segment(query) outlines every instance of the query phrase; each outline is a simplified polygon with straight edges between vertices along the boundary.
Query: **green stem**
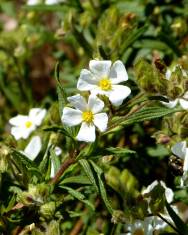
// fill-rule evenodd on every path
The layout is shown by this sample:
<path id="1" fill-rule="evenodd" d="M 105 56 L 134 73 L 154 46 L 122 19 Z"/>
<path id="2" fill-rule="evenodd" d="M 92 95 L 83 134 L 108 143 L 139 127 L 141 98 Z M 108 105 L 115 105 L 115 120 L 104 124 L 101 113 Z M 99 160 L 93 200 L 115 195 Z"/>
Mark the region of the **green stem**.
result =
<path id="1" fill-rule="evenodd" d="M 110 235 L 115 235 L 117 224 L 113 224 L 113 225 Z"/>

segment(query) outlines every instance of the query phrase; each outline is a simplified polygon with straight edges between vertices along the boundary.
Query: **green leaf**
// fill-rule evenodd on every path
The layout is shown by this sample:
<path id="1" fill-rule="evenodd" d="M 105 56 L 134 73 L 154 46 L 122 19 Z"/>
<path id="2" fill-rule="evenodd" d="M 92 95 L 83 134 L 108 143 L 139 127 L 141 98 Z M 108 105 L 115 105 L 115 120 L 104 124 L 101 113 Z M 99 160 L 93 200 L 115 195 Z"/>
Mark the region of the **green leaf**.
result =
<path id="1" fill-rule="evenodd" d="M 55 70 L 55 77 L 57 84 L 57 90 L 59 105 L 59 109 L 60 117 L 61 117 L 63 109 L 66 106 L 67 102 L 67 96 L 65 91 L 61 83 L 59 75 L 60 69 L 60 63 L 56 63 Z"/>
<path id="2" fill-rule="evenodd" d="M 74 140 L 74 139 L 68 130 L 61 126 L 49 126 L 51 127 L 46 127 L 42 130 L 47 131 L 49 131 L 58 132 L 68 137 L 69 137 Z"/>
<path id="3" fill-rule="evenodd" d="M 122 53 L 130 46 L 140 37 L 145 33 L 148 27 L 148 25 L 144 25 L 144 26 L 138 29 L 139 28 L 135 28 L 134 31 L 133 29 L 125 40 L 123 44 L 121 49 L 121 53 Z"/>
<path id="4" fill-rule="evenodd" d="M 61 181 L 60 185 L 67 184 L 82 184 L 87 185 L 91 184 L 91 183 L 87 176 L 86 176 L 78 175 L 80 176 L 75 176 L 69 177 Z"/>
<path id="5" fill-rule="evenodd" d="M 23 6 L 24 11 L 25 10 L 32 11 L 44 11 L 42 12 L 46 11 L 50 11 L 54 12 L 61 11 L 65 9 L 65 6 L 55 5 L 48 5 L 42 4 L 38 4 L 36 5 L 27 5 Z"/>
<path id="6" fill-rule="evenodd" d="M 25 155 L 18 151 L 14 149 L 13 148 L 12 155 L 14 156 L 14 160 L 18 162 L 18 164 L 21 163 L 26 167 L 29 168 L 35 167 L 35 163 L 25 156 Z"/>
<path id="7" fill-rule="evenodd" d="M 60 184 L 60 188 L 66 189 L 70 195 L 71 195 L 75 198 L 86 204 L 88 206 L 94 211 L 95 209 L 94 205 L 88 200 L 85 200 L 85 195 L 80 192 L 77 191 L 71 188 L 66 186 L 61 186 Z"/>
<path id="8" fill-rule="evenodd" d="M 125 148 L 115 147 L 117 148 L 111 147 L 110 147 L 106 149 L 108 152 L 113 153 L 117 155 L 121 155 L 132 154 L 136 154 L 136 152 L 132 150 Z"/>
<path id="9" fill-rule="evenodd" d="M 133 124 L 138 122 L 142 122 L 148 120 L 150 120 L 162 117 L 173 113 L 182 111 L 182 109 L 171 109 L 163 107 L 148 107 L 144 108 L 127 116 L 123 117 L 116 118 L 116 120 L 109 126 L 108 131 L 103 134 L 106 134 L 113 131 L 116 128 L 120 126 L 125 126 Z"/>
<path id="10" fill-rule="evenodd" d="M 55 151 L 53 147 L 50 149 L 51 163 L 52 165 L 53 163 L 54 169 L 55 174 L 59 169 L 61 165 L 60 157 L 55 154 Z"/>
<path id="11" fill-rule="evenodd" d="M 63 87 L 60 80 L 60 63 L 56 63 L 55 70 L 55 77 L 57 84 L 57 90 L 59 106 L 59 114 L 61 118 L 63 112 L 63 108 L 67 105 L 67 95 L 64 88 Z M 74 140 L 73 135 L 74 128 L 72 128 L 64 126 L 64 127 L 61 128 L 61 132 L 67 136 L 68 136 Z"/>
<path id="12" fill-rule="evenodd" d="M 85 173 L 89 179 L 91 183 L 95 188 L 97 191 L 98 193 L 98 188 L 95 176 L 94 175 L 91 167 L 87 160 L 83 159 L 79 160 L 80 165 L 81 165 Z"/>
<path id="13" fill-rule="evenodd" d="M 40 164 L 39 167 L 40 172 L 45 175 L 45 179 L 47 180 L 50 179 L 51 170 L 51 166 L 50 153 L 50 149 L 49 147 L 46 151 L 45 155 L 44 155 L 43 159 Z"/>
<path id="14" fill-rule="evenodd" d="M 112 207 L 111 208 L 111 204 L 108 199 L 105 187 L 103 181 L 105 181 L 102 169 L 95 164 L 91 159 L 90 162 L 92 165 L 94 169 L 97 174 L 99 187 L 100 191 L 100 194 L 110 214 L 113 214 L 113 210 L 114 211 Z"/>
<path id="15" fill-rule="evenodd" d="M 168 212 L 174 223 L 175 224 L 178 231 L 180 235 L 183 235 L 188 234 L 188 227 L 181 219 L 171 207 L 166 201 L 166 207 Z"/>

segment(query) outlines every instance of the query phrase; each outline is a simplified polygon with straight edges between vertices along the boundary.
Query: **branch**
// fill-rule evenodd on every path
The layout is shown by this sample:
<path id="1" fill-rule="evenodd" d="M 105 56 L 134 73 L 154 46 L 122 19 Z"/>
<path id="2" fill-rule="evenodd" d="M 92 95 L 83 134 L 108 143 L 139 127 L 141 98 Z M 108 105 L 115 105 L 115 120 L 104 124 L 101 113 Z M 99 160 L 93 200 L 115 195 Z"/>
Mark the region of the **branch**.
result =
<path id="1" fill-rule="evenodd" d="M 75 158 L 68 158 L 68 159 L 64 161 L 64 162 L 54 177 L 49 183 L 52 184 L 56 184 L 59 180 L 59 179 L 68 167 L 76 162 Z"/>

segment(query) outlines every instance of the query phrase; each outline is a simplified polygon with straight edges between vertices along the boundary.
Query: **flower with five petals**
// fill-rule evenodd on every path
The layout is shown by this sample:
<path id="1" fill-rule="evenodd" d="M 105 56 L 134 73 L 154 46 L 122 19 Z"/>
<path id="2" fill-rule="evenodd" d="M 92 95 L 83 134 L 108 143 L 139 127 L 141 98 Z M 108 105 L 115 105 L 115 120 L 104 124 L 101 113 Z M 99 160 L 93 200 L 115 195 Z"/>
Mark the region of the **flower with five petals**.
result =
<path id="1" fill-rule="evenodd" d="M 12 126 L 13 125 L 11 129 L 11 133 L 15 138 L 17 140 L 21 138 L 26 139 L 28 138 L 31 133 L 32 132 L 38 127 L 36 126 L 40 126 L 46 114 L 46 110 L 44 109 L 38 108 L 34 108 L 29 111 L 29 115 L 18 115 L 10 119 L 9 122 Z"/>
<path id="2" fill-rule="evenodd" d="M 81 141 L 90 142 L 94 142 L 96 137 L 95 132 L 95 126 L 102 132 L 106 131 L 108 121 L 108 117 L 106 113 L 101 112 L 104 107 L 104 102 L 94 95 L 91 94 L 88 99 L 88 104 L 86 101 L 81 95 L 77 94 L 77 95 L 69 97 L 68 96 L 68 100 L 73 107 L 75 107 L 75 109 L 67 107 L 64 108 L 62 118 L 62 123 L 68 126 L 75 126 L 81 124 L 81 127 L 76 138 L 77 140 Z"/>
<path id="3" fill-rule="evenodd" d="M 115 106 L 118 106 L 122 104 L 123 100 L 129 96 L 131 92 L 130 88 L 126 86 L 121 85 L 117 85 L 120 83 L 128 80 L 128 75 L 124 66 L 122 62 L 118 60 L 112 66 L 112 62 L 109 60 L 100 61 L 98 60 L 91 60 L 89 64 L 89 69 L 91 70 L 84 69 L 82 70 L 77 84 L 77 88 L 81 91 L 90 91 L 92 95 L 93 94 L 95 95 L 99 94 L 107 96 L 112 104 Z"/>

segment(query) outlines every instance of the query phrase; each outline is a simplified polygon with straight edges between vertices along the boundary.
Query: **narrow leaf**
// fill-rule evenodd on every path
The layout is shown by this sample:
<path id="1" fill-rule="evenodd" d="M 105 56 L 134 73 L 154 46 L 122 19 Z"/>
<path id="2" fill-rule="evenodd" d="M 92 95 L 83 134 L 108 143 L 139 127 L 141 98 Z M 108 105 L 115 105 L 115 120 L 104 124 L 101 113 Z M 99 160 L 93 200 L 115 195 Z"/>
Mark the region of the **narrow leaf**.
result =
<path id="1" fill-rule="evenodd" d="M 96 180 L 94 175 L 92 171 L 92 167 L 91 169 L 90 165 L 87 160 L 83 159 L 79 160 L 79 162 L 88 178 L 89 178 L 90 181 L 93 185 L 97 191 L 98 193 L 98 188 Z"/>
<path id="2" fill-rule="evenodd" d="M 91 159 L 90 162 L 92 165 L 94 169 L 97 174 L 99 186 L 100 192 L 100 194 L 109 212 L 109 213 L 113 214 L 113 207 L 112 209 L 111 204 L 108 199 L 105 187 L 103 181 L 105 181 L 103 174 L 103 173 L 102 169 L 95 164 Z"/>
<path id="3" fill-rule="evenodd" d="M 77 191 L 69 187 L 65 186 L 60 186 L 60 188 L 66 189 L 70 195 L 71 195 L 75 198 L 86 204 L 88 206 L 93 210 L 95 210 L 95 208 L 93 204 L 88 200 L 85 200 L 85 195 L 80 192 Z"/>

